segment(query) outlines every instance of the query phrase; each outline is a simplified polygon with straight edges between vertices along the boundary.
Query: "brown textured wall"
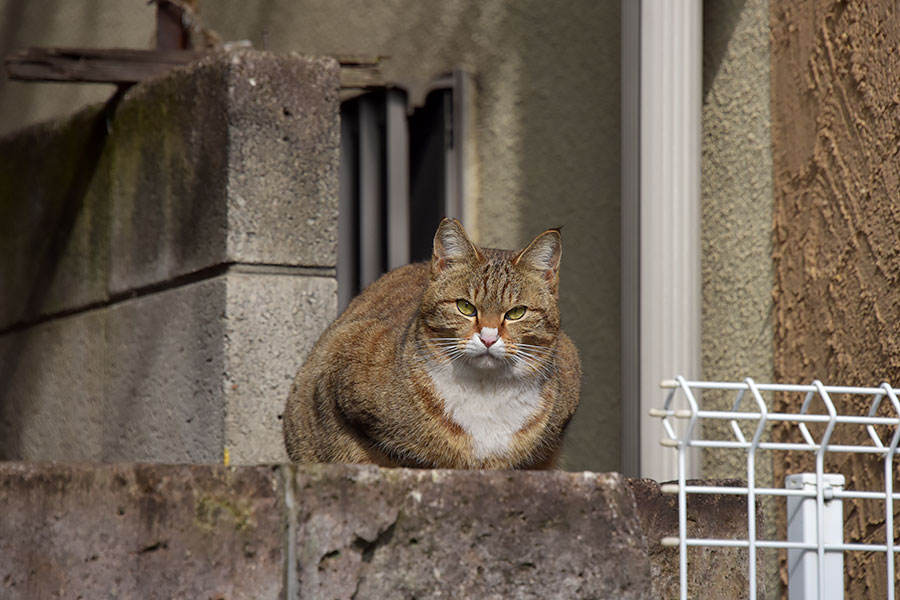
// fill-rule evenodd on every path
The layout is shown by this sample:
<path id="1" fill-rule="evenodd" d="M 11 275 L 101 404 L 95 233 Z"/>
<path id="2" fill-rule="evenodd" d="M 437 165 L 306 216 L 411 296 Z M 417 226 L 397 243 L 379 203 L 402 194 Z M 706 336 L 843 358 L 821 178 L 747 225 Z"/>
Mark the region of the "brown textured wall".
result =
<path id="1" fill-rule="evenodd" d="M 884 380 L 900 386 L 900 165 L 900 11 L 895 0 L 840 1 L 830 0 L 772 0 L 770 7 L 772 38 L 772 119 L 774 198 L 774 250 L 775 286 L 774 369 L 778 382 L 807 382 L 815 377 L 832 384 L 877 384 Z M 847 598 L 885 598 L 884 556 L 850 553 L 845 556 Z M 845 503 L 845 538 L 884 543 L 884 503 Z M 882 465 L 877 459 L 833 454 L 826 469 L 845 473 L 850 489 L 882 489 Z M 784 463 L 775 465 L 777 480 L 787 473 L 812 468 L 812 456 L 790 455 Z M 837 430 L 835 442 L 863 443 L 865 432 L 859 427 Z M 866 411 L 865 403 L 849 399 L 839 412 Z M 796 429 L 782 428 L 774 434 L 783 439 L 794 438 Z M 781 405 L 779 409 L 797 412 L 799 407 Z"/>

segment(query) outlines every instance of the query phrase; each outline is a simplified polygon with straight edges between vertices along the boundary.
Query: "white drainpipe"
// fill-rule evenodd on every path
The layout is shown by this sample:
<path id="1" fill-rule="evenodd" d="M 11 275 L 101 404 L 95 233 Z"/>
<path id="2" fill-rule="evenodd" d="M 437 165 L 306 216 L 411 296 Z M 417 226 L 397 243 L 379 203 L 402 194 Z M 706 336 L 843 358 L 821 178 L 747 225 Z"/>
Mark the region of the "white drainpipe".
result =
<path id="1" fill-rule="evenodd" d="M 700 349 L 701 284 L 700 279 L 700 159 L 702 88 L 702 0 L 622 0 L 622 352 L 623 472 L 664 481 L 677 478 L 676 453 L 659 445 L 662 435 L 659 420 L 648 415 L 648 411 L 661 405 L 666 395 L 658 383 L 682 373 L 688 380 L 701 378 Z M 698 456 L 689 457 L 688 476 L 700 476 Z"/>

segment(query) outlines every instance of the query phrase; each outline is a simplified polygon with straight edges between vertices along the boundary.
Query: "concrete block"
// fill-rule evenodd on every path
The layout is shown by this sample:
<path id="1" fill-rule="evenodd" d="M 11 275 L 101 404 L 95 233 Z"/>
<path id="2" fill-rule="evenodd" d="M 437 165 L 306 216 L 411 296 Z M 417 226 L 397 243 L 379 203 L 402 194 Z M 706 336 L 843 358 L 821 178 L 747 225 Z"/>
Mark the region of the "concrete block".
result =
<path id="1" fill-rule="evenodd" d="M 114 294 L 226 262 L 333 267 L 336 263 L 339 144 L 339 64 L 333 59 L 244 50 L 218 54 L 135 88 L 116 113 L 111 146 L 113 154 L 110 193 L 118 201 L 113 205 L 110 289 Z"/>
<path id="2" fill-rule="evenodd" d="M 223 457 L 225 404 L 223 390 L 226 277 L 216 278 L 118 303 L 108 308 L 106 344 L 104 354 L 107 367 L 104 389 L 105 428 L 101 443 L 103 460 L 193 463 L 221 463 Z"/>
<path id="3" fill-rule="evenodd" d="M 301 598 L 542 598 L 650 598 L 650 567 L 632 494 L 621 475 L 587 473 L 396 470 L 330 465 L 326 466 L 298 466 L 296 478 L 297 514 L 297 590 Z"/>
<path id="4" fill-rule="evenodd" d="M 236 268 L 226 274 L 26 328 L 0 336 L 0 453 L 0 459 L 170 462 L 175 463 L 222 463 L 226 447 L 233 463 L 286 462 L 280 418 L 295 371 L 336 312 L 336 279 L 304 275 L 294 271 L 242 272 Z"/>
<path id="5" fill-rule="evenodd" d="M 106 316 L 104 311 L 89 311 L 78 315 L 59 319 L 26 330 L 0 335 L 0 460 L 22 459 L 96 461 L 102 458 L 101 438 L 108 421 L 103 399 L 106 372 L 105 353 Z"/>
<path id="6" fill-rule="evenodd" d="M 98 304 L 205 270 L 237 263 L 333 268 L 336 263 L 339 124 L 339 64 L 333 59 L 243 50 L 214 55 L 133 88 L 102 107 L 90 107 L 66 120 L 35 126 L 0 140 L 0 330 L 39 317 Z"/>
<path id="7" fill-rule="evenodd" d="M 109 269 L 108 237 L 110 197 L 105 192 L 108 169 L 104 154 L 106 115 L 102 107 L 96 106 L 79 112 L 70 119 L 33 126 L 0 140 L 0 331 L 15 323 L 34 320 L 38 316 L 100 302 L 106 298 Z"/>
<path id="8" fill-rule="evenodd" d="M 238 271 L 227 275 L 227 288 L 224 344 L 225 440 L 233 464 L 255 464 L 267 462 L 287 462 L 282 433 L 281 416 L 295 373 L 320 335 L 335 317 L 337 308 L 337 285 L 335 277 L 292 276 L 286 273 L 242 273 Z"/>
<path id="9" fill-rule="evenodd" d="M 86 465 L 0 462 L 0 594 L 4 598 L 298 598 L 477 598 L 481 599 L 532 598 L 677 598 L 677 550 L 665 549 L 674 560 L 657 558 L 659 537 L 670 534 L 676 511 L 670 497 L 661 496 L 654 482 L 593 473 L 405 470 L 349 465 L 306 465 L 239 467 L 184 465 Z M 691 554 L 692 597 L 744 598 L 747 580 L 734 575 L 746 567 L 739 552 L 719 551 Z M 692 535 L 732 537 L 740 528 L 739 498 L 710 496 L 689 507 Z"/>
<path id="10" fill-rule="evenodd" d="M 337 210 L 340 131 L 339 116 L 340 67 L 334 58 L 276 54 L 261 52 L 235 52 L 229 56 L 227 76 L 228 112 L 228 257 L 236 262 L 335 267 L 337 260 Z"/>
<path id="11" fill-rule="evenodd" d="M 184 598 L 275 599 L 282 595 L 285 539 L 283 491 L 278 473 L 267 467 L 232 469 L 223 467 L 142 465 L 38 465 L 22 463 L 0 463 L 0 596 L 10 600 L 40 598 L 114 598 L 125 599 Z"/>
<path id="12" fill-rule="evenodd" d="M 111 172 L 108 192 L 115 201 L 110 204 L 111 227 L 108 251 L 112 258 L 108 285 L 111 293 L 121 293 L 226 262 L 228 140 L 226 75 L 227 69 L 223 55 L 216 60 L 174 70 L 168 75 L 132 88 L 117 110 L 111 125 L 111 135 L 108 145 Z"/>

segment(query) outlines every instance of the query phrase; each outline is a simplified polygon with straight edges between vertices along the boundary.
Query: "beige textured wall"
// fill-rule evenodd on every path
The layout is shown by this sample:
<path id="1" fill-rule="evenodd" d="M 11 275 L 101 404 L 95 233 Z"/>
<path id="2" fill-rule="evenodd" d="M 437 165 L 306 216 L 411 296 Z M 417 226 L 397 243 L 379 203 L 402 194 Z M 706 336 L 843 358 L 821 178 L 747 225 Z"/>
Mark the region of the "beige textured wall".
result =
<path id="1" fill-rule="evenodd" d="M 729 0 L 704 3 L 704 81 L 702 181 L 702 275 L 703 279 L 702 336 L 703 377 L 707 379 L 733 381 L 751 377 L 760 382 L 772 382 L 772 263 L 771 259 L 772 181 L 769 76 L 769 17 L 767 0 Z M 704 476 L 732 478 L 746 469 L 743 453 L 732 455 L 709 451 L 704 462 Z M 710 392 L 705 399 L 723 410 L 732 397 L 717 399 Z"/>
<path id="2" fill-rule="evenodd" d="M 886 380 L 896 387 L 900 378 L 900 237 L 900 160 L 900 97 L 897 90 L 900 13 L 894 0 L 841 3 L 819 0 L 772 0 L 773 70 L 773 130 L 775 193 L 775 374 L 784 381 L 807 382 L 815 377 L 834 385 L 876 385 Z M 846 598 L 886 598 L 886 582 L 883 556 L 873 553 L 850 553 L 845 556 Z M 885 543 L 885 519 L 883 502 L 844 501 L 845 542 Z M 884 487 L 881 457 L 828 453 L 825 471 L 844 473 L 849 489 L 880 490 Z M 795 453 L 776 465 L 776 475 L 812 469 L 812 453 Z M 861 427 L 837 426 L 832 443 L 872 444 Z M 865 414 L 869 403 L 858 397 L 839 397 L 840 414 Z M 784 426 L 776 432 L 779 440 L 794 440 L 797 431 Z M 894 503 L 894 539 L 899 535 L 900 507 Z"/>
<path id="3" fill-rule="evenodd" d="M 702 324 L 702 366 L 704 379 L 723 381 L 740 381 L 749 376 L 760 382 L 773 381 L 772 306 L 772 151 L 771 147 L 769 9 L 768 0 L 725 0 L 704 3 L 704 81 L 702 181 L 702 267 L 703 289 Z M 703 470 L 704 477 L 746 477 L 746 451 L 707 450 L 704 455 Z M 778 564 L 773 551 L 762 559 L 769 568 L 766 577 L 767 597 L 779 597 Z M 715 410 L 730 410 L 734 395 L 706 392 L 703 398 L 704 405 Z M 759 485 L 772 485 L 772 456 L 764 452 L 759 459 L 756 474 Z M 734 439 L 724 423 L 704 422 L 704 436 L 713 439 Z M 766 517 L 764 537 L 775 538 L 775 519 Z M 764 501 L 769 517 L 778 504 Z"/>
<path id="4" fill-rule="evenodd" d="M 511 247 L 523 245 L 546 227 L 563 225 L 564 249 L 562 295 L 563 323 L 581 351 L 585 374 L 581 408 L 572 425 L 566 451 L 568 469 L 618 470 L 620 425 L 619 394 L 619 1 L 580 0 L 552 3 L 536 0 L 461 0 L 456 2 L 404 0 L 365 3 L 351 0 L 255 1 L 223 3 L 201 2 L 203 21 L 226 40 L 245 39 L 277 51 L 387 56 L 382 69 L 387 77 L 420 90 L 425 81 L 454 68 L 464 68 L 474 76 L 475 211 L 470 223 L 480 244 Z M 6 53 L 15 48 L 35 45 L 148 46 L 152 43 L 154 10 L 145 0 L 30 0 L 0 0 L 0 50 Z M 11 83 L 0 80 L 0 134 L 31 121 L 70 111 L 85 102 L 109 95 L 108 87 Z"/>

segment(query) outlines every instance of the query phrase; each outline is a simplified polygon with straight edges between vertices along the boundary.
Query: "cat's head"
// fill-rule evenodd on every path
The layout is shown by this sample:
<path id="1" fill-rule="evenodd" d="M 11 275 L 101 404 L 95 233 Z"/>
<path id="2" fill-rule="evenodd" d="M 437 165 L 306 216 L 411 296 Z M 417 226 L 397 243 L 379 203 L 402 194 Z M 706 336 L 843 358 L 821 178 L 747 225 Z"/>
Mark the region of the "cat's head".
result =
<path id="1" fill-rule="evenodd" d="M 517 376 L 550 376 L 553 347 L 560 330 L 558 303 L 559 270 L 561 255 L 561 238 L 558 229 L 550 229 L 537 236 L 527 247 L 519 251 L 479 248 L 470 241 L 460 223 L 453 219 L 443 219 L 435 235 L 430 271 L 430 283 L 424 295 L 420 317 L 431 353 L 445 363 L 453 363 L 481 370 L 494 370 Z"/>

